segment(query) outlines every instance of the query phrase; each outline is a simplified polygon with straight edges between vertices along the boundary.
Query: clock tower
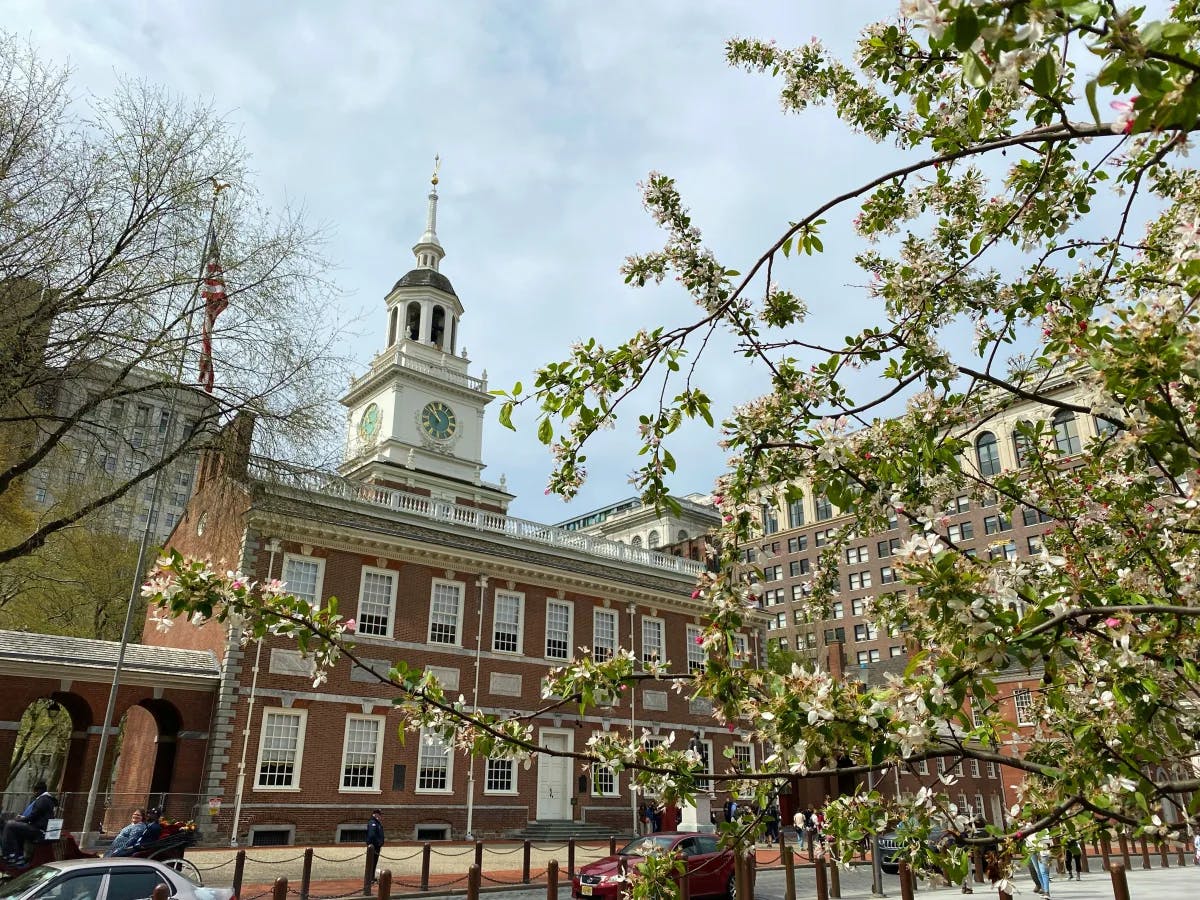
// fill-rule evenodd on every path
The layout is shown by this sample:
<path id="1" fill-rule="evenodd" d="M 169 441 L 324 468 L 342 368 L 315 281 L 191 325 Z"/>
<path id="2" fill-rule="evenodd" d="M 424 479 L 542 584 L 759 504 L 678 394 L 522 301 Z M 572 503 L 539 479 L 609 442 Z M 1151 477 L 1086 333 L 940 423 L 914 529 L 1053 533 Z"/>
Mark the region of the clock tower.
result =
<path id="1" fill-rule="evenodd" d="M 505 511 L 512 496 L 501 486 L 483 481 L 482 440 L 485 406 L 493 399 L 487 390 L 487 375 L 473 376 L 459 330 L 464 308 L 448 278 L 438 270 L 445 253 L 436 234 L 438 176 L 436 166 L 429 191 L 426 229 L 413 248 L 416 266 L 401 277 L 386 296 L 386 323 L 384 349 L 374 357 L 368 371 L 354 380 L 341 402 L 349 411 L 346 460 L 339 469 L 347 478 L 409 489 L 421 495 Z"/>

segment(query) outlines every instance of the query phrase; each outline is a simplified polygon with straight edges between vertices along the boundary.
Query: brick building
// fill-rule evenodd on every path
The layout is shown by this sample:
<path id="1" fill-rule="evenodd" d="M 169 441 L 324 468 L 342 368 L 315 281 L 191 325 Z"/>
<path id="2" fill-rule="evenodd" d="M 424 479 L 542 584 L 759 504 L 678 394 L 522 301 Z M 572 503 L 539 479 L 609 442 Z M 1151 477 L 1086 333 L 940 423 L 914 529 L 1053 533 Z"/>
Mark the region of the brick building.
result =
<path id="1" fill-rule="evenodd" d="M 217 623 L 178 623 L 164 634 L 147 621 L 144 643 L 211 651 L 220 662 L 222 674 L 201 791 L 216 814 L 204 823 L 211 839 L 255 843 L 360 840 L 371 809 L 381 808 L 391 837 L 429 839 L 503 834 L 548 822 L 603 826 L 603 833 L 635 828 L 635 800 L 624 778 L 561 756 L 540 756 L 527 768 L 502 760 L 475 760 L 447 748 L 435 734 L 400 736 L 390 703 L 396 692 L 382 677 L 396 660 L 434 672 L 449 691 L 485 712 L 530 714 L 539 745 L 555 751 L 581 751 L 592 732 L 629 728 L 698 741 L 713 766 L 738 735 L 713 731 L 709 707 L 649 682 L 607 706 L 579 715 L 573 706 L 545 710 L 540 688 L 548 671 L 583 650 L 603 657 L 621 648 L 695 668 L 705 662 L 695 639 L 704 609 L 689 597 L 702 562 L 509 516 L 506 486 L 483 480 L 482 428 L 487 378 L 473 376 L 458 341 L 462 304 L 438 266 L 444 254 L 436 234 L 436 187 L 430 194 L 427 228 L 414 248 L 417 264 L 388 292 L 384 349 L 342 399 L 349 412 L 346 461 L 338 474 L 298 474 L 249 456 L 252 421 L 237 419 L 201 465 L 197 489 L 169 543 L 187 555 L 207 557 L 258 578 L 281 577 L 292 591 L 319 604 L 337 596 L 341 613 L 357 621 L 356 647 L 367 667 L 340 666 L 316 687 L 308 664 L 287 641 L 271 638 L 243 648 L 238 634 Z M 746 744 L 733 751 L 742 762 L 755 759 L 759 749 Z M 745 633 L 746 652 L 761 652 L 759 634 Z"/>

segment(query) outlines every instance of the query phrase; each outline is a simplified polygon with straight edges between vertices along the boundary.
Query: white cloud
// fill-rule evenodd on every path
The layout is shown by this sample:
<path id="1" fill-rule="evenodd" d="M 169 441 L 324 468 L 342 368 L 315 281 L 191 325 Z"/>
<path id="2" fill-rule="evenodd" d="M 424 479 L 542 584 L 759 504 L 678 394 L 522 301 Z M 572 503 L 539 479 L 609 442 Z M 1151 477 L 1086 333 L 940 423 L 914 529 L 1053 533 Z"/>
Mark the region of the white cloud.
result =
<path id="1" fill-rule="evenodd" d="M 558 357 L 572 340 L 594 334 L 611 343 L 640 326 L 689 314 L 687 302 L 673 286 L 634 292 L 617 273 L 624 256 L 656 246 L 660 238 L 640 205 L 636 184 L 653 167 L 677 177 L 698 222 L 724 261 L 743 270 L 789 221 L 878 165 L 888 151 L 848 137 L 827 113 L 785 117 L 779 110 L 775 83 L 725 66 L 722 43 L 734 34 L 759 35 L 798 45 L 817 33 L 844 52 L 866 17 L 892 14 L 894 3 L 849 4 L 698 2 L 580 4 L 575 2 L 323 3 L 176 2 L 31 4 L 0 0 L 4 27 L 29 36 L 45 55 L 73 64 L 77 85 L 103 95 L 120 73 L 149 78 L 183 94 L 207 99 L 241 125 L 267 198 L 298 200 L 336 231 L 329 251 L 341 266 L 334 278 L 349 292 L 341 318 L 365 313 L 362 337 L 348 350 L 362 364 L 382 345 L 382 296 L 413 261 L 409 249 L 421 230 L 433 153 L 444 156 L 439 231 L 448 256 L 443 266 L 467 308 L 462 334 L 477 369 L 488 369 L 493 386 L 526 380 L 534 363 Z M 628 433 L 606 434 L 589 456 L 593 482 L 569 510 L 541 493 L 549 465 L 528 428 L 512 436 L 490 421 L 484 449 L 491 481 L 504 472 L 518 496 L 514 514 L 552 521 L 630 493 L 626 478 L 636 462 Z M 723 461 L 712 434 L 694 429 L 680 458 L 679 491 L 707 490 Z M 835 301 L 840 317 L 827 325 L 842 334 L 854 270 L 830 259 L 804 273 L 810 301 Z M 729 359 L 711 387 L 723 411 L 753 391 L 754 379 L 740 359 Z"/>

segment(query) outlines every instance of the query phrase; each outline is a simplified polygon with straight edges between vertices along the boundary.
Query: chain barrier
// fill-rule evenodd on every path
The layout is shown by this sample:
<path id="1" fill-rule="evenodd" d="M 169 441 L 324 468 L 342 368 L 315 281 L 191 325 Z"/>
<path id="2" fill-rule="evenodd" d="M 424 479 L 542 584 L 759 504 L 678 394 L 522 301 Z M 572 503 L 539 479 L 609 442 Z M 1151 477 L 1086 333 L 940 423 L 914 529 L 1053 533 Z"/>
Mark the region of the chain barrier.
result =
<path id="1" fill-rule="evenodd" d="M 485 847 L 485 855 L 496 855 L 500 856 L 509 855 L 524 850 L 523 846 L 518 845 L 510 850 L 504 851 L 493 849 L 495 848 L 490 849 Z"/>
<path id="2" fill-rule="evenodd" d="M 326 862 L 335 863 L 346 863 L 359 861 L 365 858 L 365 852 L 343 857 L 325 857 L 313 852 L 313 858 Z M 381 856 L 380 858 L 385 858 Z"/>
<path id="3" fill-rule="evenodd" d="M 302 860 L 306 854 L 302 853 L 300 855 L 285 859 L 257 859 L 248 855 L 245 858 L 247 862 L 252 862 L 270 865 L 280 865 Z"/>
<path id="4" fill-rule="evenodd" d="M 204 872 L 212 871 L 223 868 L 236 862 L 236 857 L 231 857 L 225 861 L 211 866 L 204 867 L 200 866 L 196 866 L 197 871 Z M 194 866 L 194 859 L 189 858 L 189 861 L 192 861 Z"/>
<path id="5" fill-rule="evenodd" d="M 475 851 L 473 846 L 465 849 L 460 852 L 452 853 L 440 850 L 430 850 L 434 855 L 451 857 L 464 856 L 462 855 L 473 854 Z"/>
<path id="6" fill-rule="evenodd" d="M 398 861 L 405 861 L 409 859 L 416 858 L 422 854 L 422 848 L 419 847 L 414 850 L 414 852 L 406 856 L 389 856 L 381 852 L 379 857 L 381 860 Z"/>

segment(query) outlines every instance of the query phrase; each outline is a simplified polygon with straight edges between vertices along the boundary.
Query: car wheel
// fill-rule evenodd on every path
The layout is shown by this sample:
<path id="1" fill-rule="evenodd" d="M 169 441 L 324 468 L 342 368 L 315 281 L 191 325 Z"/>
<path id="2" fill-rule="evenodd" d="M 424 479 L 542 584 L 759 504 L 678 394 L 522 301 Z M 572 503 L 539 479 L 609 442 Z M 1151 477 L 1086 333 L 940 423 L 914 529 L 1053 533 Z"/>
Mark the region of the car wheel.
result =
<path id="1" fill-rule="evenodd" d="M 731 874 L 728 880 L 725 896 L 730 900 L 737 900 L 737 887 L 735 875 Z"/>

